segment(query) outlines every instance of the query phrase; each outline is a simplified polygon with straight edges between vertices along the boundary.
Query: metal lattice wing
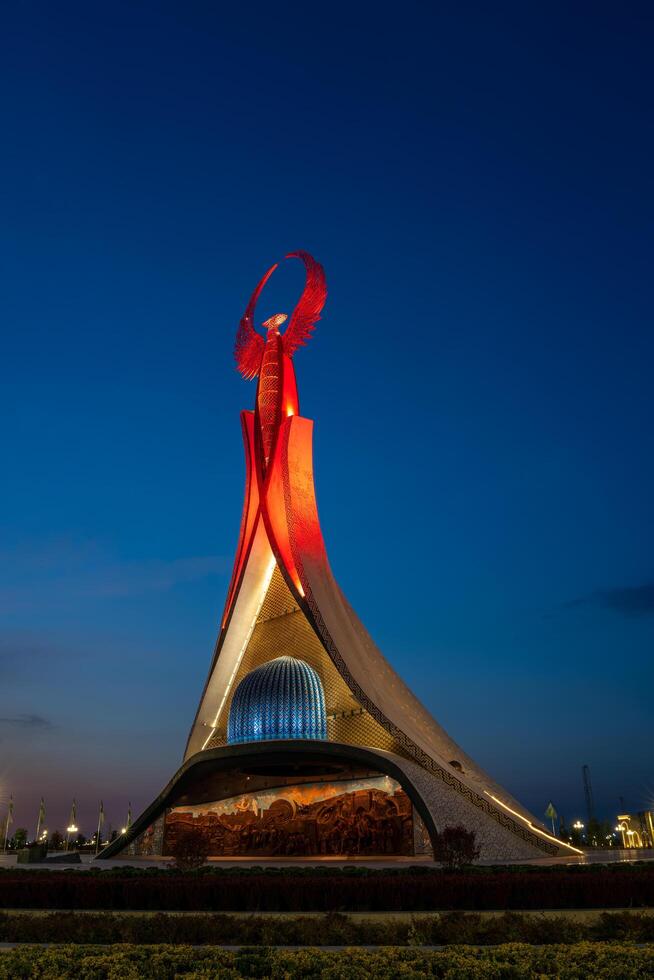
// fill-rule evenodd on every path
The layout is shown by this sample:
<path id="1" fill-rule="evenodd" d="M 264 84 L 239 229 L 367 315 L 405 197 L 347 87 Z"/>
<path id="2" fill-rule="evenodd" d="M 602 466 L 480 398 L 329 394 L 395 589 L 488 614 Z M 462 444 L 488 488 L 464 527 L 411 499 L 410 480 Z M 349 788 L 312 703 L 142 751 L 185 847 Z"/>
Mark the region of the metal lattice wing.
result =
<path id="1" fill-rule="evenodd" d="M 235 344 L 234 354 L 238 369 L 246 380 L 250 380 L 258 376 L 265 346 L 264 338 L 254 330 L 251 317 L 244 315 L 240 322 Z"/>
<path id="2" fill-rule="evenodd" d="M 246 380 L 251 380 L 259 375 L 266 340 L 254 329 L 254 313 L 257 301 L 262 290 L 268 280 L 277 267 L 277 262 L 264 275 L 253 292 L 245 312 L 240 321 L 234 349 L 234 354 L 238 369 Z"/>
<path id="3" fill-rule="evenodd" d="M 298 258 L 303 261 L 306 269 L 306 277 L 304 289 L 300 300 L 292 315 L 289 325 L 283 336 L 284 353 L 291 357 L 296 349 L 306 343 L 319 319 L 326 300 L 327 293 L 325 273 L 323 267 L 308 253 L 304 251 L 298 251 L 285 256 L 289 258 Z"/>

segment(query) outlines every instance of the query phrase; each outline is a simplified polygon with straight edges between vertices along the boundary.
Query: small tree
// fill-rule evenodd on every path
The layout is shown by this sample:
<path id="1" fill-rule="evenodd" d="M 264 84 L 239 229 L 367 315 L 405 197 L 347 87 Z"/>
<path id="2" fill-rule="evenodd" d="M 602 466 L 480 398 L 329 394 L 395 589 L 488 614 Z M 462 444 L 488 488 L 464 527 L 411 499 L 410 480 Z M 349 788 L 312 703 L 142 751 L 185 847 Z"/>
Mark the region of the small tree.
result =
<path id="1" fill-rule="evenodd" d="M 55 851 L 59 851 L 63 849 L 64 839 L 61 833 L 56 829 L 51 836 L 48 841 L 48 846 L 49 850 Z"/>
<path id="2" fill-rule="evenodd" d="M 434 859 L 442 864 L 446 870 L 451 871 L 460 870 L 464 867 L 471 864 L 479 858 L 480 848 L 475 845 L 476 836 L 474 831 L 468 831 L 461 825 L 444 828 L 437 836 L 434 847 Z"/>
<path id="3" fill-rule="evenodd" d="M 192 870 L 201 866 L 205 863 L 209 853 L 209 841 L 200 828 L 189 828 L 180 831 L 176 837 L 171 850 L 175 866 L 182 871 Z"/>
<path id="4" fill-rule="evenodd" d="M 13 836 L 13 840 L 12 844 L 13 848 L 17 850 L 25 847 L 27 842 L 27 830 L 24 828 L 17 828 Z"/>

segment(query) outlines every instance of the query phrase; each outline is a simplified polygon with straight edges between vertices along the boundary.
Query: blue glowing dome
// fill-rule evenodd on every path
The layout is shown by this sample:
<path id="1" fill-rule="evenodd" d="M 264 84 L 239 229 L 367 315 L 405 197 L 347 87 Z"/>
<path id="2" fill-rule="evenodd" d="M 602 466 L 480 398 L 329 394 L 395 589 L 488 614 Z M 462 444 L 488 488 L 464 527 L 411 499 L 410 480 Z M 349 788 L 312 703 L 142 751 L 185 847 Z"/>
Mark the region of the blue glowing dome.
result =
<path id="1" fill-rule="evenodd" d="M 283 739 L 327 739 L 324 691 L 321 680 L 315 670 L 302 660 L 287 656 L 282 656 L 266 663 L 247 674 L 236 688 L 232 701 L 229 715 L 227 736 L 230 743 Z"/>

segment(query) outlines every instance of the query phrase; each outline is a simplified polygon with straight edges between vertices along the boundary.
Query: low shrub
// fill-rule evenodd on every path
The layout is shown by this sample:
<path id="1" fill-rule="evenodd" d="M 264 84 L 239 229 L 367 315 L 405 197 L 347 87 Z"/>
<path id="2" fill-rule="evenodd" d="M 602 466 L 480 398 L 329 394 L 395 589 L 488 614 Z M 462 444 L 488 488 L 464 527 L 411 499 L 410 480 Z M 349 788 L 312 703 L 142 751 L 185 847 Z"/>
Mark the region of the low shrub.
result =
<path id="1" fill-rule="evenodd" d="M 209 980 L 237 980 L 242 977 L 305 978 L 346 978 L 350 980 L 373 977 L 377 980 L 424 977 L 475 980 L 482 978 L 512 980 L 591 976 L 596 980 L 635 980 L 654 975 L 654 950 L 621 944 L 581 943 L 570 946 L 535 947 L 519 944 L 508 944 L 485 949 L 454 947 L 443 950 L 398 949 L 390 947 L 377 951 L 364 950 L 324 951 L 316 949 L 276 950 L 265 948 L 230 951 L 213 948 L 198 949 L 188 946 L 129 946 L 102 948 L 90 946 L 30 947 L 0 952 L 0 980 L 13 980 L 37 976 L 42 980 L 77 980 L 81 977 L 108 980 Z"/>
<path id="2" fill-rule="evenodd" d="M 654 916 L 641 913 L 624 911 L 615 913 L 602 913 L 597 922 L 589 929 L 588 938 L 599 938 L 603 940 L 627 940 L 641 943 L 654 942 Z"/>
<path id="3" fill-rule="evenodd" d="M 187 871 L 199 868 L 205 864 L 209 854 L 210 844 L 206 836 L 200 828 L 190 828 L 183 830 L 176 836 L 172 856 L 176 868 L 181 871 Z"/>
<path id="4" fill-rule="evenodd" d="M 457 871 L 472 864 L 479 858 L 480 848 L 475 844 L 476 836 L 474 831 L 470 831 L 460 824 L 455 826 L 447 826 L 437 834 L 434 844 L 434 859 L 442 864 L 447 871 Z"/>
<path id="5" fill-rule="evenodd" d="M 377 919 L 355 918 L 337 912 L 321 916 L 232 916 L 224 914 L 137 914 L 53 912 L 48 914 L 0 913 L 0 942 L 103 944 L 154 944 L 159 943 L 204 945 L 287 946 L 418 946 L 463 944 L 484 945 L 518 942 L 543 945 L 610 940 L 645 942 L 654 940 L 654 917 L 636 913 L 602 914 L 597 921 L 587 923 L 562 914 L 554 916 L 508 913 L 484 917 L 478 913 L 451 912 L 410 919 L 392 917 Z"/>

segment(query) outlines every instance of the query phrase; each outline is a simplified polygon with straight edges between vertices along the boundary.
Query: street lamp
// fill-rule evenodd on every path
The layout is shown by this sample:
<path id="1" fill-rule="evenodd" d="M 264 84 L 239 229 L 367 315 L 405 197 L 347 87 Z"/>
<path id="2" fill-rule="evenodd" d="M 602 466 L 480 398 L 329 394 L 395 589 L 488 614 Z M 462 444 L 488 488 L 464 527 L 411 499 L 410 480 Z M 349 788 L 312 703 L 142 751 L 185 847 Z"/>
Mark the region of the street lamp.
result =
<path id="1" fill-rule="evenodd" d="M 69 848 L 70 838 L 71 834 L 75 834 L 78 832 L 78 828 L 75 823 L 71 823 L 67 828 L 66 852 Z"/>
<path id="2" fill-rule="evenodd" d="M 577 836 L 577 842 L 583 843 L 583 839 L 584 823 L 577 819 L 572 825 L 572 829 L 576 832 Z"/>

